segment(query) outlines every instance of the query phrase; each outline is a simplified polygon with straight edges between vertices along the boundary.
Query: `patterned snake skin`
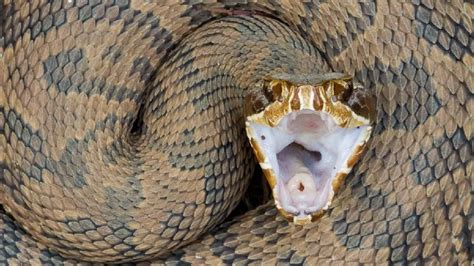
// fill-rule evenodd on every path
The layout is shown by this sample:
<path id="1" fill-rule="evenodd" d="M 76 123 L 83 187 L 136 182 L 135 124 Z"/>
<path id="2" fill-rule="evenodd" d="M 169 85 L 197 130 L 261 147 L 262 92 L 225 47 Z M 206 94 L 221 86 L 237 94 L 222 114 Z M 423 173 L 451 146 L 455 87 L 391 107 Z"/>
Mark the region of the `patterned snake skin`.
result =
<path id="1" fill-rule="evenodd" d="M 322 263 L 470 264 L 474 255 L 473 148 L 474 112 L 474 6 L 472 2 L 432 0 L 394 1 L 389 0 L 365 1 L 186 0 L 150 1 L 107 0 L 41 1 L 6 0 L 1 7 L 2 19 L 0 83 L 0 264 L 47 263 L 154 261 L 158 263 L 315 264 Z M 294 226 L 282 218 L 270 202 L 222 224 L 243 196 L 255 165 L 243 130 L 245 95 L 265 77 L 280 73 L 295 75 L 329 72 L 346 72 L 376 95 L 378 116 L 368 149 L 345 182 L 327 213 L 316 222 L 305 226 Z"/>

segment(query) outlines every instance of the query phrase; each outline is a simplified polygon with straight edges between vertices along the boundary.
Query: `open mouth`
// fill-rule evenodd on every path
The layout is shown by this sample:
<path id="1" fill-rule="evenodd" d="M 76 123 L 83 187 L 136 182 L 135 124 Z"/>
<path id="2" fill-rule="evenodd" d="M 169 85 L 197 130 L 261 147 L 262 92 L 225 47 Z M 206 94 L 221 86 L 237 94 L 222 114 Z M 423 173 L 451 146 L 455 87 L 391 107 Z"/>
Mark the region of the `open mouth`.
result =
<path id="1" fill-rule="evenodd" d="M 269 85 L 274 94 L 274 101 L 261 112 L 248 116 L 246 124 L 247 135 L 261 167 L 272 189 L 276 206 L 282 215 L 298 224 L 307 223 L 320 216 L 330 205 L 345 176 L 349 173 L 362 153 L 363 149 L 369 138 L 372 128 L 370 124 L 372 119 L 373 103 L 367 95 L 360 91 L 355 91 L 349 79 L 339 79 L 326 81 L 315 85 L 296 85 L 283 81 L 272 81 Z M 349 100 L 340 96 L 345 95 L 347 91 L 349 95 Z M 365 114 L 361 115 L 360 110 L 365 110 Z"/>
<path id="2" fill-rule="evenodd" d="M 260 137 L 257 142 L 270 165 L 262 165 L 262 168 L 271 168 L 275 176 L 273 191 L 277 206 L 293 216 L 301 219 L 307 216 L 328 208 L 334 194 L 334 181 L 348 174 L 350 170 L 349 159 L 360 143 L 365 141 L 365 134 L 369 126 L 362 126 L 351 128 L 340 128 L 328 113 L 310 110 L 302 110 L 300 111 L 292 112 L 285 116 L 275 128 L 256 123 L 250 123 L 250 127 L 255 135 Z"/>

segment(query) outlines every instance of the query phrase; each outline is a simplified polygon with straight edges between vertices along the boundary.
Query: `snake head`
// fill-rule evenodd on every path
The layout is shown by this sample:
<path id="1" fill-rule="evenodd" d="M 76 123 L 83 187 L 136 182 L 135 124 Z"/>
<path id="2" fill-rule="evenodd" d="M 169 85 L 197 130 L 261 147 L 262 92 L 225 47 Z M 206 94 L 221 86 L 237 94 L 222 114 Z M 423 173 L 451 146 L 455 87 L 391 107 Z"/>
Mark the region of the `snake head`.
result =
<path id="1" fill-rule="evenodd" d="M 276 206 L 283 216 L 297 224 L 306 224 L 320 217 L 329 206 L 345 177 L 351 170 L 361 155 L 372 131 L 372 123 L 375 118 L 375 100 L 360 85 L 354 84 L 350 77 L 335 73 L 316 79 L 293 79 L 286 77 L 265 81 L 265 91 L 271 91 L 272 98 L 270 103 L 259 112 L 247 116 L 246 125 L 247 136 L 265 176 L 271 187 Z"/>

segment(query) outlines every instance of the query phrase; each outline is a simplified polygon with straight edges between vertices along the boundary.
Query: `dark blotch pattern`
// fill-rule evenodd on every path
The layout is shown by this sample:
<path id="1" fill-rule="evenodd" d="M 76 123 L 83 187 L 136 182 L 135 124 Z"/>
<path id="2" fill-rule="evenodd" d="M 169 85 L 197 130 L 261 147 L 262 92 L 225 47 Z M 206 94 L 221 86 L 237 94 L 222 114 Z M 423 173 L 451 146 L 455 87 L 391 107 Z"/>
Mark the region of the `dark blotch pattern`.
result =
<path id="1" fill-rule="evenodd" d="M 158 263 L 183 264 L 289 264 L 293 265 L 360 264 L 469 264 L 473 255 L 472 160 L 472 71 L 468 71 L 474 48 L 472 21 L 468 2 L 412 1 L 258 1 L 129 1 L 123 0 L 29 1 L 17 0 L 1 6 L 2 26 L 0 55 L 4 63 L 2 89 L 0 93 L 0 193 L 0 264 L 53 264 L 74 263 L 55 252 L 82 260 L 102 262 L 132 262 L 153 259 Z M 245 89 L 260 90 L 258 81 L 283 73 L 293 77 L 329 71 L 352 73 L 377 99 L 377 119 L 372 138 L 352 174 L 345 181 L 327 213 L 314 223 L 302 227 L 291 224 L 279 216 L 272 201 L 233 219 L 201 238 L 230 214 L 246 189 L 254 163 L 243 135 Z"/>

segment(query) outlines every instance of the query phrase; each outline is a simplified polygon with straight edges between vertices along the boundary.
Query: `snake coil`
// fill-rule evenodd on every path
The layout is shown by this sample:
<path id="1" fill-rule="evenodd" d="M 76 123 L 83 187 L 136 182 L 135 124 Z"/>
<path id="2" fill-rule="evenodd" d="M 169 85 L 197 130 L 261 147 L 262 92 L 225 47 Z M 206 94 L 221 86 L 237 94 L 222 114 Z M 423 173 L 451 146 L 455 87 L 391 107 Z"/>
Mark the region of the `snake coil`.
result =
<path id="1" fill-rule="evenodd" d="M 468 1 L 397 1 L 387 0 L 275 1 L 271 0 L 189 1 L 91 0 L 17 1 L 7 0 L 2 5 L 0 120 L 0 247 L 0 263 L 132 262 L 147 260 L 162 263 L 275 263 L 312 265 L 325 262 L 358 263 L 415 263 L 469 264 L 473 256 L 473 170 L 472 153 L 474 66 L 474 5 Z M 289 77 L 331 71 L 343 72 L 353 76 L 377 97 L 377 121 L 366 152 L 342 186 L 327 213 L 316 222 L 303 226 L 289 224 L 269 202 L 216 228 L 236 206 L 247 186 L 255 163 L 244 135 L 245 96 L 259 88 L 258 84 L 264 77 L 286 73 Z"/>

